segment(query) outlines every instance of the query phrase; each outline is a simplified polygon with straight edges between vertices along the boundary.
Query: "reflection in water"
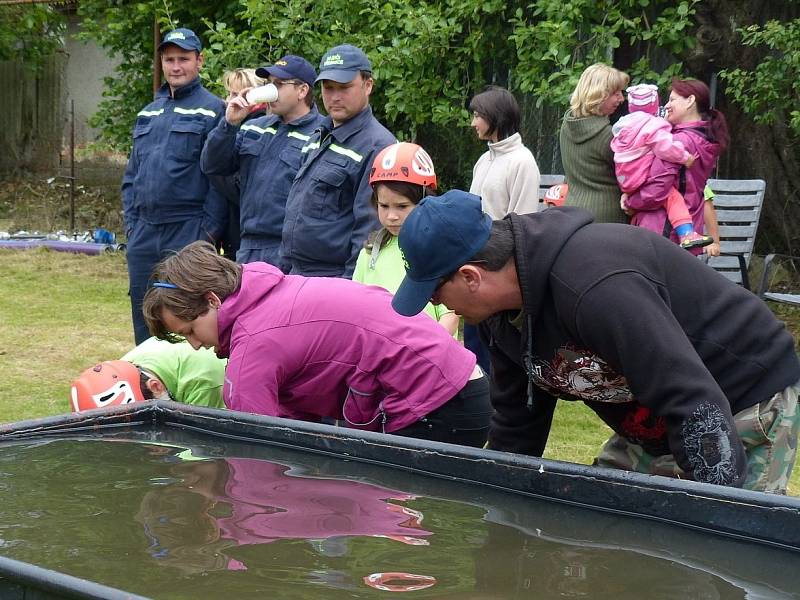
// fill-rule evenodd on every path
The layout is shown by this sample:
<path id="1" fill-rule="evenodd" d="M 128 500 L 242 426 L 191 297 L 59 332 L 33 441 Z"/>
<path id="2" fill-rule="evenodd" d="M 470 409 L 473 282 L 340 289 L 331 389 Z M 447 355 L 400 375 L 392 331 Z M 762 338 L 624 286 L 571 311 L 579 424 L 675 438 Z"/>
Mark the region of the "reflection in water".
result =
<path id="1" fill-rule="evenodd" d="M 268 461 L 245 458 L 220 458 L 177 462 L 170 469 L 170 477 L 151 481 L 155 487 L 144 495 L 136 518 L 141 524 L 150 543 L 148 551 L 154 558 L 171 561 L 182 569 L 246 569 L 246 565 L 238 560 L 225 558 L 223 550 L 232 546 L 264 544 L 280 540 L 306 540 L 321 554 L 329 556 L 347 555 L 347 538 L 362 536 L 386 538 L 410 545 L 429 545 L 425 537 L 431 534 L 422 527 L 423 513 L 386 500 L 404 501 L 414 499 L 412 495 L 368 484 L 346 480 L 288 475 L 289 467 Z"/>

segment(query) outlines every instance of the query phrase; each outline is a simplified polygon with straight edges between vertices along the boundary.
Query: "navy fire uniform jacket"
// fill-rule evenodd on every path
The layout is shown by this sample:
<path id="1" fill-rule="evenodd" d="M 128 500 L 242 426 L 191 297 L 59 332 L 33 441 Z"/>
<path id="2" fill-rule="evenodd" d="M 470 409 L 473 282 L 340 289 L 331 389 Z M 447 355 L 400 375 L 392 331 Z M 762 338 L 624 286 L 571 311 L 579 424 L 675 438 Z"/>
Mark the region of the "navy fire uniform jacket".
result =
<path id="1" fill-rule="evenodd" d="M 224 115 L 224 102 L 201 86 L 199 78 L 185 86 L 176 90 L 174 99 L 170 95 L 170 89 L 167 83 L 158 90 L 155 100 L 138 113 L 133 132 L 133 146 L 122 183 L 123 206 L 126 229 L 129 235 L 140 220 L 152 225 L 178 222 L 202 216 L 204 231 L 215 239 L 221 235 L 225 224 L 227 209 L 224 199 L 210 184 L 200 168 L 200 155 L 207 136 Z"/>
<path id="2" fill-rule="evenodd" d="M 287 202 L 282 238 L 283 259 L 291 266 L 291 273 L 312 276 L 352 277 L 357 257 L 369 232 L 378 227 L 377 216 L 370 202 L 372 191 L 368 183 L 369 174 L 376 153 L 396 141 L 395 137 L 375 119 L 369 106 L 352 119 L 335 128 L 330 117 L 326 117 L 303 150 L 305 157 L 292 186 Z"/>
<path id="3" fill-rule="evenodd" d="M 280 246 L 287 196 L 300 165 L 303 149 L 323 119 L 314 106 L 310 112 L 290 123 L 284 124 L 277 115 L 269 115 L 246 121 L 240 126 L 231 125 L 223 118 L 218 126 L 210 133 L 201 158 L 201 169 L 208 175 L 239 175 L 240 197 L 241 249 L 247 251 L 260 250 L 261 252 L 245 252 L 240 254 L 279 266 L 278 250 Z"/>

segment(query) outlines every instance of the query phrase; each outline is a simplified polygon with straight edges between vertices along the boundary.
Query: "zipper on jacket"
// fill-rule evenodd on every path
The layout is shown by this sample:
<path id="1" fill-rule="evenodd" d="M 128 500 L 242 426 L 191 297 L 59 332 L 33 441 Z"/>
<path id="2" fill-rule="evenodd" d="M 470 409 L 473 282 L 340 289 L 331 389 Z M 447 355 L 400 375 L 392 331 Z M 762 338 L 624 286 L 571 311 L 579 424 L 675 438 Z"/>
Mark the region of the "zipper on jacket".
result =
<path id="1" fill-rule="evenodd" d="M 529 411 L 533 411 L 533 399 L 534 375 L 536 368 L 533 364 L 532 333 L 532 323 L 530 315 L 526 315 L 526 332 L 525 351 L 522 358 L 524 367 L 526 371 L 528 379 L 527 388 L 527 407 Z"/>

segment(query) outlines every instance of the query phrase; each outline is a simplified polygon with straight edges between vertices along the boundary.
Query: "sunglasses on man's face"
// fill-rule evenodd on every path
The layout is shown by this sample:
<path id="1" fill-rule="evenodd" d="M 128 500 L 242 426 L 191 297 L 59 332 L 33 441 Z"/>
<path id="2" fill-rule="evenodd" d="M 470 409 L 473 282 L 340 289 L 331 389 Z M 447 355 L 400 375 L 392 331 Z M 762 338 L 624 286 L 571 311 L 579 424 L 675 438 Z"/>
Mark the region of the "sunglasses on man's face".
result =
<path id="1" fill-rule="evenodd" d="M 279 89 L 285 85 L 301 85 L 305 82 L 300 81 L 291 79 L 287 80 L 281 80 L 275 79 L 272 83 Z"/>
<path id="2" fill-rule="evenodd" d="M 434 287 L 433 295 L 436 295 L 445 284 L 453 278 L 456 272 L 450 274 L 443 277 L 439 279 L 435 288 Z"/>

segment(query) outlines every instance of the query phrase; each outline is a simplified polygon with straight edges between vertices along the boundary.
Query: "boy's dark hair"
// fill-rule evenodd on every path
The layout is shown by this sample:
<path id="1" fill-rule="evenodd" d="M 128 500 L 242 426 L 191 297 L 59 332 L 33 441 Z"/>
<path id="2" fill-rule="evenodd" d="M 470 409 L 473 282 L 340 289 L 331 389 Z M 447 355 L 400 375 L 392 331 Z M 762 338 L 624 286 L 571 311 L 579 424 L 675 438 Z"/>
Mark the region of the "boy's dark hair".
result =
<path id="1" fill-rule="evenodd" d="M 145 400 L 151 400 L 155 398 L 154 394 L 147 385 L 148 381 L 155 379 L 161 380 L 154 374 L 137 365 L 135 365 L 139 371 L 140 375 L 140 389 Z M 164 386 L 169 398 L 174 401 L 175 399 L 171 392 Z"/>
<path id="2" fill-rule="evenodd" d="M 140 389 L 143 396 L 145 400 L 152 400 L 154 396 L 153 392 L 148 388 L 147 383 L 151 378 L 150 374 L 145 371 L 136 365 L 139 371 L 140 377 Z"/>
<path id="3" fill-rule="evenodd" d="M 489 126 L 488 135 L 497 134 L 498 141 L 508 138 L 518 132 L 520 128 L 520 109 L 517 101 L 511 92 L 504 88 L 497 86 L 489 86 L 482 92 L 473 97 L 469 105 L 469 109 L 483 118 Z"/>
<path id="4" fill-rule="evenodd" d="M 480 263 L 487 271 L 497 271 L 503 268 L 513 256 L 515 246 L 510 219 L 493 220 L 489 238 L 486 243 L 472 258 L 469 262 L 474 263 Z"/>
<path id="5" fill-rule="evenodd" d="M 204 314 L 209 310 L 208 293 L 212 292 L 222 301 L 238 290 L 241 284 L 242 266 L 219 255 L 215 247 L 207 241 L 196 241 L 164 259 L 155 268 L 152 279 L 160 287 L 151 287 L 144 296 L 143 309 L 144 318 L 152 335 L 172 342 L 179 341 L 165 326 L 162 313 L 165 308 L 182 321 L 191 321 Z M 162 287 L 164 283 L 171 287 Z"/>

